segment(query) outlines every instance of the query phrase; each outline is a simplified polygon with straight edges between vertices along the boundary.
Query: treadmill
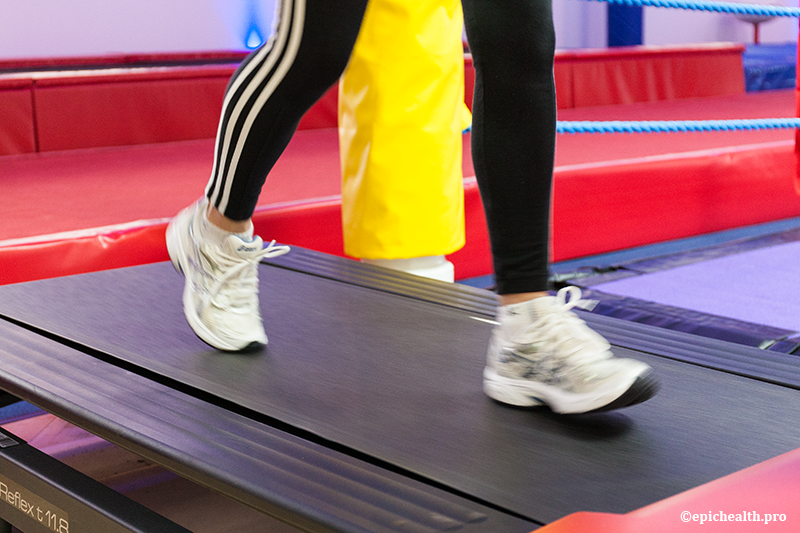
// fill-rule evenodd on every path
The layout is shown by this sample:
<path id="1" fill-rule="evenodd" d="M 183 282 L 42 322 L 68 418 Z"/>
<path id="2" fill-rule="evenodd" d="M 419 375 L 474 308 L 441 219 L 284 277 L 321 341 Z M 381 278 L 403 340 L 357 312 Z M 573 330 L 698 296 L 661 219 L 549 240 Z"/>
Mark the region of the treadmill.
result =
<path id="1" fill-rule="evenodd" d="M 661 391 L 648 402 L 613 412 L 559 416 L 544 408 L 513 408 L 492 401 L 482 393 L 482 369 L 496 308 L 495 296 L 490 291 L 431 280 L 295 247 L 290 254 L 267 260 L 259 266 L 260 296 L 269 345 L 262 351 L 246 354 L 221 353 L 199 341 L 184 320 L 181 301 L 183 280 L 167 262 L 17 284 L 0 287 L 0 385 L 1 389 L 189 479 L 307 532 L 529 532 L 577 511 L 627 513 L 797 448 L 800 435 L 800 358 L 581 311 L 577 314 L 612 343 L 615 355 L 639 359 L 653 366 Z M 30 514 L 31 506 L 67 518 L 72 531 L 182 531 L 180 527 L 49 458 L 5 431 L 0 440 L 0 491 L 13 496 L 0 499 L 0 518 L 27 532 L 60 530 Z"/>

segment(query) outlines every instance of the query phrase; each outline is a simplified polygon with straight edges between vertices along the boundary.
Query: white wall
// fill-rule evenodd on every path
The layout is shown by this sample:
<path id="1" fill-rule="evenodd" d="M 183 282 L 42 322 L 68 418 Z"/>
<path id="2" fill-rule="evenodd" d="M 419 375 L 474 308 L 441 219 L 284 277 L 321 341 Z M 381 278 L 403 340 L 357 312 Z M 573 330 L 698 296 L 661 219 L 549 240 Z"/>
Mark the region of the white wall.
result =
<path id="1" fill-rule="evenodd" d="M 579 0 L 553 0 L 553 15 L 556 32 L 556 44 L 559 49 L 590 48 L 601 48 L 607 46 L 607 4 L 595 1 Z"/>
<path id="2" fill-rule="evenodd" d="M 731 42 L 752 43 L 754 35 L 753 25 L 737 19 L 734 15 L 667 8 L 645 7 L 643 11 L 643 45 L 683 44 L 705 42 Z M 607 45 L 607 3 L 590 0 L 553 0 L 558 48 L 584 48 L 603 47 Z M 798 18 L 777 17 L 760 25 L 760 43 L 775 43 L 796 42 L 798 38 Z M 741 0 L 740 3 L 772 5 L 798 8 L 798 0 Z M 737 0 L 724 0 L 729 2 Z"/>
<path id="3" fill-rule="evenodd" d="M 265 38 L 271 30 L 275 0 L 0 0 L 0 58 L 63 57 L 127 53 L 176 52 L 244 49 L 249 27 L 254 20 Z M 704 13 L 662 8 L 645 8 L 643 26 L 644 44 L 673 44 L 717 41 L 752 42 L 752 26 L 736 19 L 733 15 Z M 587 0 L 552 0 L 558 48 L 596 48 L 606 46 L 606 3 Z M 798 19 L 779 18 L 761 26 L 762 43 L 797 41 Z M 796 7 L 799 0 L 762 0 Z"/>
<path id="4" fill-rule="evenodd" d="M 0 58 L 67 57 L 127 53 L 206 51 L 211 50 L 242 50 L 251 19 L 255 20 L 265 33 L 269 33 L 273 16 L 273 0 L 0 0 Z"/>
<path id="5" fill-rule="evenodd" d="M 643 30 L 643 39 L 646 44 L 675 44 L 719 41 L 753 43 L 753 25 L 742 21 L 731 14 L 712 13 L 662 8 L 646 7 L 644 11 Z M 760 42 L 765 43 L 776 43 L 796 41 L 798 34 L 798 18 L 777 17 L 760 25 Z M 798 0 L 756 0 L 741 3 L 760 4 L 793 7 L 798 7 Z"/>

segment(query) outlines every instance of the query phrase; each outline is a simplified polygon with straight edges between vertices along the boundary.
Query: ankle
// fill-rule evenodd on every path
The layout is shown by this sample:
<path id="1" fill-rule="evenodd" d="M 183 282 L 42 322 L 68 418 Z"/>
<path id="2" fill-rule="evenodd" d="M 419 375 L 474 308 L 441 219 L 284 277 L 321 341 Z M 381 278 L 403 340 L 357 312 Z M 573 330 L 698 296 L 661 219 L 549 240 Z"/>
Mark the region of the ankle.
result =
<path id="1" fill-rule="evenodd" d="M 200 232 L 203 238 L 220 245 L 226 237 L 231 234 L 235 234 L 247 242 L 253 240 L 253 226 L 250 219 L 243 221 L 234 221 L 224 216 L 215 208 L 211 208 L 202 216 L 200 227 Z"/>
<path id="2" fill-rule="evenodd" d="M 216 207 L 211 206 L 205 216 L 206 220 L 215 226 L 229 233 L 241 234 L 252 233 L 253 224 L 250 218 L 243 220 L 234 220 L 225 216 Z"/>

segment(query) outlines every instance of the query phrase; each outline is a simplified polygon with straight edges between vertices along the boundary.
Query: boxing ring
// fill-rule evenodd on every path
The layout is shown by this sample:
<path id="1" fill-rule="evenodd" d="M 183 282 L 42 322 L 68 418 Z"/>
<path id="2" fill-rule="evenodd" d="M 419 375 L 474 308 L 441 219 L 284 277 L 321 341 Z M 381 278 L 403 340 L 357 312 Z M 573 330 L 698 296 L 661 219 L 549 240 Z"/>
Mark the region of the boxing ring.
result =
<path id="1" fill-rule="evenodd" d="M 758 328 L 744 328 L 747 317 L 720 320 L 703 329 L 687 320 L 725 310 L 693 308 L 685 301 L 643 304 L 648 275 L 663 276 L 667 294 L 675 296 L 675 268 L 716 267 L 716 278 L 759 251 L 773 252 L 775 263 L 795 252 L 800 236 L 793 227 L 720 245 L 621 260 L 597 256 L 615 248 L 616 229 L 556 249 L 561 266 L 554 281 L 583 286 L 599 304 L 595 310 L 578 312 L 587 323 L 610 340 L 616 355 L 641 359 L 653 366 L 662 383 L 662 392 L 649 402 L 618 412 L 558 418 L 545 410 L 510 409 L 487 401 L 480 389 L 481 370 L 496 303 L 492 292 L 460 284 L 443 284 L 359 263 L 323 251 L 294 247 L 291 254 L 264 262 L 259 268 L 262 308 L 271 343 L 263 354 L 246 356 L 216 353 L 197 339 L 183 322 L 180 280 L 159 254 L 164 220 L 72 236 L 114 250 L 119 235 L 141 239 L 125 262 L 58 275 L 45 275 L 0 286 L 0 389 L 168 469 L 303 531 L 400 532 L 750 531 L 751 523 L 701 523 L 692 516 L 752 512 L 775 516 L 769 530 L 797 531 L 800 463 L 800 372 L 795 329 L 763 319 Z M 0 439 L 0 518 L 24 531 L 186 531 L 183 527 L 62 464 L 5 431 Z M 699 135 L 756 131 L 770 135 L 798 128 L 798 118 L 631 120 L 560 120 L 561 136 Z M 584 186 L 610 166 L 575 161 L 557 168 L 556 198 Z M 644 0 L 646 5 L 798 16 L 794 8 Z M 620 186 L 632 189 L 645 171 L 671 172 L 661 155 L 646 155 L 618 173 Z M 773 153 L 776 167 L 794 157 L 793 141 L 778 137 L 755 150 L 751 158 Z M 12 253 L 35 256 L 39 244 L 51 254 L 65 242 L 23 238 Z M 733 162 L 707 172 L 731 173 L 747 151 L 710 146 L 705 150 Z M 601 214 L 565 211 L 583 219 L 571 225 L 556 220 L 558 243 Z M 114 155 L 110 151 L 77 153 L 78 166 Z M 322 211 L 307 217 L 324 221 L 337 202 L 330 196 Z M 133 162 L 162 148 L 147 146 L 126 156 Z M 788 198 L 774 211 L 790 218 L 796 199 Z M 202 154 L 208 141 L 188 141 L 181 148 Z M 745 100 L 731 94 L 719 98 L 729 110 Z M 767 179 L 794 190 L 796 176 Z M 41 160 L 56 167 L 63 161 L 58 153 Z M 664 324 L 676 314 L 685 317 L 682 325 Z M 306 135 L 320 145 L 324 134 L 312 131 Z M 744 195 L 759 195 L 758 185 L 747 185 Z M 26 156 L 11 161 L 16 166 L 34 159 Z M 724 229 L 709 220 L 708 231 Z"/>

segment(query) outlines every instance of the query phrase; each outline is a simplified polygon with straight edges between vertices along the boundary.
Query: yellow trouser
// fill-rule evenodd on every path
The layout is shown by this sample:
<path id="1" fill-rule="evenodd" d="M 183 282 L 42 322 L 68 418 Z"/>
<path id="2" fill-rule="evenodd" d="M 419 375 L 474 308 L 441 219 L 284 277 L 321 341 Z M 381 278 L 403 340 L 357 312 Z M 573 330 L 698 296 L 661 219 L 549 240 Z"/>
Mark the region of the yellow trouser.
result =
<path id="1" fill-rule="evenodd" d="M 339 88 L 339 129 L 342 175 L 342 209 L 345 253 L 353 257 L 368 259 L 396 259 L 448 254 L 464 245 L 464 226 L 462 168 L 462 131 L 469 118 L 464 102 L 462 31 L 463 17 L 459 0 L 371 0 L 354 50 Z"/>

